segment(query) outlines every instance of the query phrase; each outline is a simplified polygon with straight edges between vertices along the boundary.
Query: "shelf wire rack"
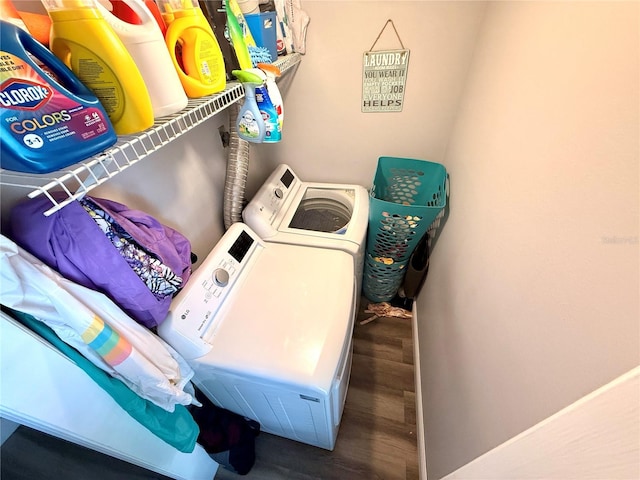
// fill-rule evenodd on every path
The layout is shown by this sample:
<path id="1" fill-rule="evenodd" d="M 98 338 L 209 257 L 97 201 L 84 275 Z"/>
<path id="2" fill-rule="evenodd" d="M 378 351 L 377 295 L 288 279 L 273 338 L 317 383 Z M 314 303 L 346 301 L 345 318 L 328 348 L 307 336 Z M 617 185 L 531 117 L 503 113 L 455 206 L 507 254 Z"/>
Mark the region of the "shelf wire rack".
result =
<path id="1" fill-rule="evenodd" d="M 68 168 L 47 174 L 29 174 L 0 169 L 0 186 L 5 187 L 19 188 L 28 190 L 27 196 L 31 199 L 43 194 L 49 199 L 52 205 L 44 214 L 48 216 L 71 202 L 82 197 L 89 191 L 122 172 L 127 168 L 148 156 L 227 108 L 244 97 L 244 89 L 239 82 L 228 82 L 226 88 L 221 92 L 210 96 L 189 100 L 187 107 L 178 113 L 157 119 L 152 127 L 135 135 L 119 136 L 116 144 L 97 155 L 84 160 Z M 300 54 L 294 53 L 279 58 L 274 64 L 279 67 L 283 74 L 299 64 L 301 58 Z M 62 196 L 52 196 L 53 191 L 66 193 Z"/>

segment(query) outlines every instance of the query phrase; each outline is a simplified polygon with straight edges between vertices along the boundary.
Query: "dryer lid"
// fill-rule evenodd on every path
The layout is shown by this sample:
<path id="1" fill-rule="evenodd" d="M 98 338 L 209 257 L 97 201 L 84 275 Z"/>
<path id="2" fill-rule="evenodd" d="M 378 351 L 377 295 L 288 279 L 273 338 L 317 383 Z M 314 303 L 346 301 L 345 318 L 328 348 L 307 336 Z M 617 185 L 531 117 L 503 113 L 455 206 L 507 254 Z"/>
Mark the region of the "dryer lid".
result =
<path id="1" fill-rule="evenodd" d="M 195 361 L 199 366 L 209 365 L 221 370 L 291 385 L 315 385 L 319 388 L 330 388 L 335 376 L 345 344 L 351 337 L 355 313 L 354 268 L 351 256 L 343 251 L 274 243 L 265 245 L 255 262 L 236 285 L 218 313 L 218 324 L 213 335 L 207 340 L 212 347 L 208 353 Z"/>

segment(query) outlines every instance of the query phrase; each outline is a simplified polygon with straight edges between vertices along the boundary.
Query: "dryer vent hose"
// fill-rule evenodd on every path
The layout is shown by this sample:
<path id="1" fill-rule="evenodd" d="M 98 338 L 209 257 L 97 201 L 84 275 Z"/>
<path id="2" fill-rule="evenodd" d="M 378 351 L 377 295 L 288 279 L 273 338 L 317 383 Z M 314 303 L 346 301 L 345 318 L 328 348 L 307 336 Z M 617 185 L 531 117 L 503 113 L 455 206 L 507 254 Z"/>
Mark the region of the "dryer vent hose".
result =
<path id="1" fill-rule="evenodd" d="M 242 218 L 241 214 L 245 201 L 245 191 L 249 165 L 249 142 L 240 138 L 237 131 L 236 123 L 240 108 L 239 102 L 235 102 L 228 108 L 229 120 L 229 132 L 230 132 L 228 157 L 224 191 L 223 210 L 225 230 L 227 229 L 234 223 L 241 222 Z"/>

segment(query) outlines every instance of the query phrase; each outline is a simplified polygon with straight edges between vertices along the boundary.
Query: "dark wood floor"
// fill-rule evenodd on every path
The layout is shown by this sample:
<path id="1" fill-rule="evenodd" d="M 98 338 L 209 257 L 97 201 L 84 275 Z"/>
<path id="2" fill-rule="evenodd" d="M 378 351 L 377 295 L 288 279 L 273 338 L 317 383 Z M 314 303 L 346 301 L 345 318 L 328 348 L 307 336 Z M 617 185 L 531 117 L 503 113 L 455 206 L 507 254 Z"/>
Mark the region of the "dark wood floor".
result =
<path id="1" fill-rule="evenodd" d="M 335 450 L 331 452 L 264 433 L 256 437 L 256 463 L 248 475 L 240 476 L 220 467 L 215 480 L 352 480 L 415 480 L 419 478 L 417 462 L 415 400 L 411 320 L 392 318 L 380 318 L 365 325 L 356 324 L 354 335 L 354 352 L 350 385 Z M 21 426 L 5 443 L 0 452 L 0 477 L 4 480 L 105 480 L 162 479 L 167 478 L 140 468 L 26 428 Z M 357 321 L 371 316 L 360 312 Z M 363 298 L 361 311 L 368 303 Z"/>
<path id="2" fill-rule="evenodd" d="M 248 475 L 240 476 L 220 468 L 215 480 L 332 480 L 354 479 L 415 480 L 419 479 L 416 438 L 415 392 L 411 319 L 381 318 L 361 326 L 358 321 L 372 316 L 362 312 L 368 301 L 363 298 L 354 333 L 354 352 L 350 385 L 335 449 L 331 452 L 268 434 L 262 433 L 256 438 L 256 463 Z"/>

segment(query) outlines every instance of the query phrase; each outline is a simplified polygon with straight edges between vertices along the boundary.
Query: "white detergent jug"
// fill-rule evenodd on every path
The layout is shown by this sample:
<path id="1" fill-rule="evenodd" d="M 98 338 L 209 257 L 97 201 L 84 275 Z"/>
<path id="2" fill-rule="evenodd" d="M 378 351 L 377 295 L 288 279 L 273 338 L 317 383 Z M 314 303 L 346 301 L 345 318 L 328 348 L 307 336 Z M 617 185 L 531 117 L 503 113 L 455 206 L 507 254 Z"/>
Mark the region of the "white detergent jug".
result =
<path id="1" fill-rule="evenodd" d="M 152 103 L 154 118 L 158 118 L 178 112 L 187 106 L 188 100 L 170 56 L 163 36 L 159 26 L 151 12 L 142 0 L 113 0 L 124 2 L 138 17 L 141 23 L 137 24 L 128 23 L 114 15 L 105 5 L 109 4 L 109 0 L 99 0 L 97 3 L 105 19 L 116 33 L 132 57 L 140 72 L 146 85 Z"/>

